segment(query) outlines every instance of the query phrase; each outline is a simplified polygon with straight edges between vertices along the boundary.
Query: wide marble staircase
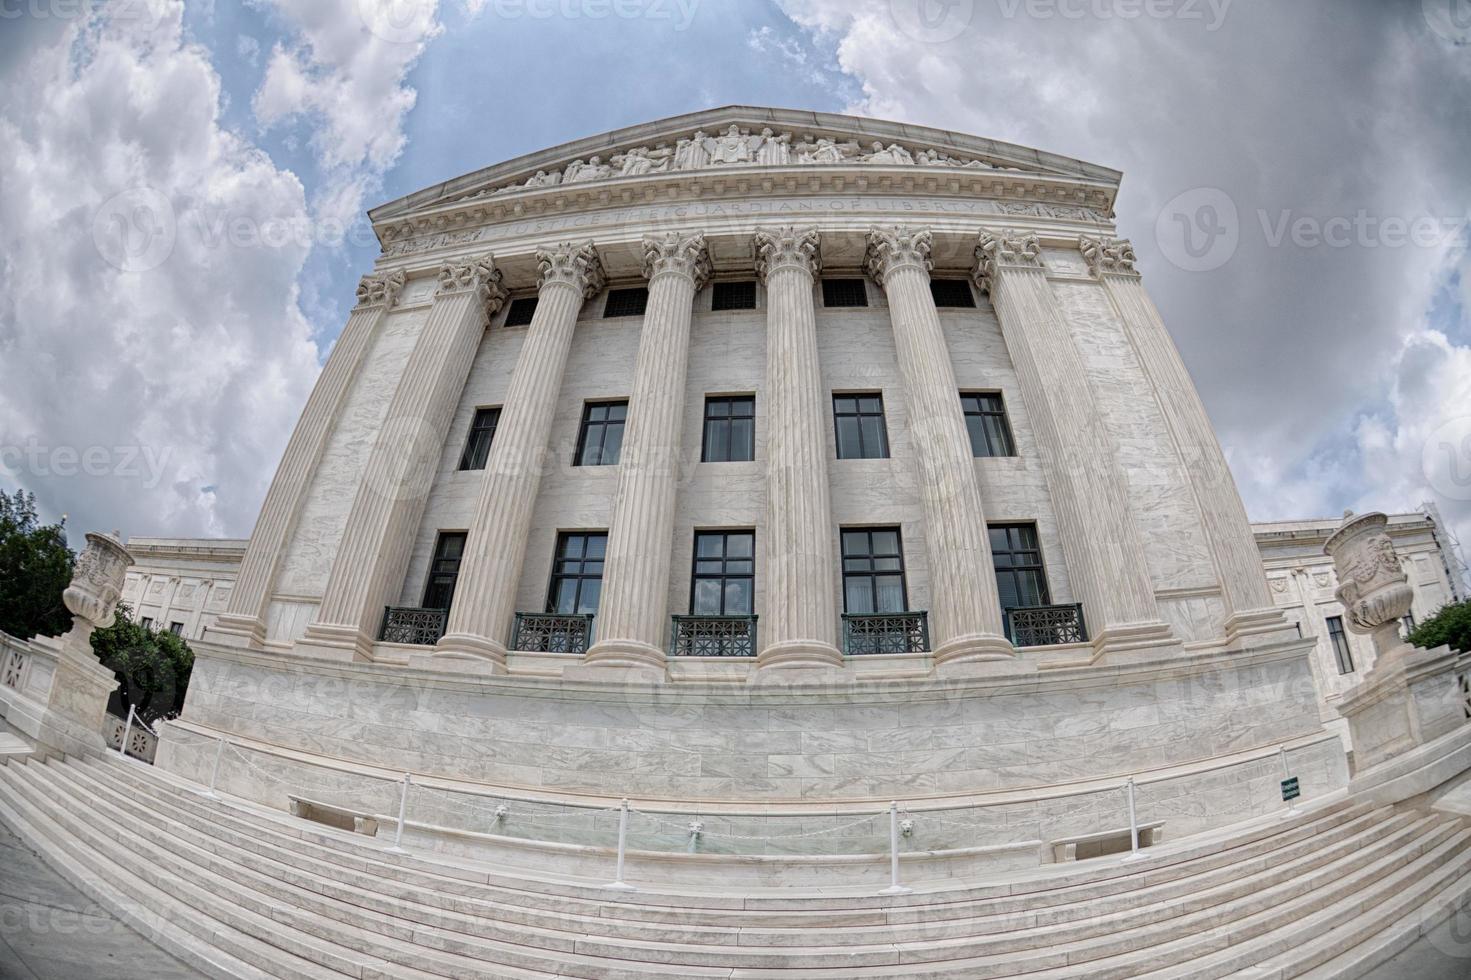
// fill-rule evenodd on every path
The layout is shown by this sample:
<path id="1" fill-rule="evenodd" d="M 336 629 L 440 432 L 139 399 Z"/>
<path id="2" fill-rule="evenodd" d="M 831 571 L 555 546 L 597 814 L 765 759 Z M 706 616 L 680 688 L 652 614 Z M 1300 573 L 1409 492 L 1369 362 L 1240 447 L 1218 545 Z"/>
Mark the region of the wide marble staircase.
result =
<path id="1" fill-rule="evenodd" d="M 482 866 L 388 851 L 386 842 L 325 827 L 238 800 L 216 800 L 145 766 L 114 758 L 13 761 L 0 767 L 0 816 L 75 884 L 147 936 L 207 975 L 232 977 L 777 978 L 927 977 L 1262 978 L 1361 976 L 1444 921 L 1471 892 L 1471 822 L 1454 814 L 1336 802 L 1151 849 L 1132 862 L 1111 856 L 963 886 L 950 883 L 890 896 L 855 890 L 735 893 L 713 880 L 708 890 L 614 892 L 593 882 L 531 878 Z"/>

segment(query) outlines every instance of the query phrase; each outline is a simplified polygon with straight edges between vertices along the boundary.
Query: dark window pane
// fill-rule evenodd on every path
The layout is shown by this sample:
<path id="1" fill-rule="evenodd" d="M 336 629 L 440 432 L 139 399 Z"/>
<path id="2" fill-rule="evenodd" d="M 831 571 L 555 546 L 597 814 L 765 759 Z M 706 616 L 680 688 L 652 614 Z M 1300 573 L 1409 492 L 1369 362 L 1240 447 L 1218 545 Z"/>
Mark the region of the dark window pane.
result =
<path id="1" fill-rule="evenodd" d="M 859 419 L 854 416 L 840 416 L 837 420 L 837 455 L 839 459 L 854 458 L 862 458 L 862 445 Z"/>
<path id="2" fill-rule="evenodd" d="M 711 420 L 706 423 L 706 434 L 703 460 L 710 462 L 723 462 L 730 461 L 730 424 L 728 420 Z"/>
<path id="3" fill-rule="evenodd" d="M 754 458 L 754 399 L 749 396 L 714 396 L 706 398 L 704 435 L 701 461 L 710 462 L 748 461 Z"/>
<path id="4" fill-rule="evenodd" d="M 888 457 L 882 398 L 878 395 L 834 395 L 834 412 L 838 459 Z"/>
<path id="5" fill-rule="evenodd" d="M 1010 456 L 1015 454 L 1003 401 L 999 394 L 974 394 L 962 393 L 961 398 L 974 457 Z"/>
<path id="6" fill-rule="evenodd" d="M 586 403 L 575 459 L 576 465 L 612 465 L 618 463 L 627 408 L 627 402 Z"/>
<path id="7" fill-rule="evenodd" d="M 548 611 L 565 615 L 595 612 L 600 592 L 600 582 L 603 569 L 602 559 L 606 546 L 606 534 L 602 532 L 564 532 L 558 539 L 552 580 L 548 592 Z"/>
<path id="8" fill-rule="evenodd" d="M 703 531 L 695 535 L 695 558 L 692 572 L 690 610 L 694 615 L 718 615 L 735 616 L 750 615 L 753 609 L 754 573 L 754 533 L 750 531 Z"/>
<path id="9" fill-rule="evenodd" d="M 863 458 L 882 458 L 886 457 L 884 420 L 880 417 L 864 416 L 861 421 L 863 447 L 862 454 Z"/>
<path id="10" fill-rule="evenodd" d="M 899 531 L 895 528 L 843 530 L 842 539 L 845 613 L 907 612 L 907 600 L 902 560 L 902 549 Z"/>
<path id="11" fill-rule="evenodd" d="M 719 615 L 721 610 L 721 603 L 722 593 L 720 580 L 713 579 L 697 579 L 694 584 L 694 589 L 691 612 L 696 615 Z"/>
<path id="12" fill-rule="evenodd" d="M 971 308 L 976 305 L 969 283 L 963 279 L 931 279 L 930 286 L 933 299 L 936 307 L 960 307 Z"/>
<path id="13" fill-rule="evenodd" d="M 604 318 L 645 315 L 648 296 L 647 287 L 630 288 L 609 290 L 605 303 Z"/>
<path id="14" fill-rule="evenodd" d="M 537 304 L 538 297 L 533 296 L 514 299 L 510 303 L 504 325 L 510 327 L 525 326 L 531 323 Z"/>
<path id="15" fill-rule="evenodd" d="M 440 532 L 431 563 L 422 604 L 423 608 L 440 609 L 449 609 L 452 601 L 465 542 L 467 536 L 465 532 Z"/>
<path id="16" fill-rule="evenodd" d="M 847 578 L 845 582 L 845 611 L 854 614 L 868 614 L 874 612 L 873 603 L 873 593 L 871 581 L 867 579 Z"/>
<path id="17" fill-rule="evenodd" d="M 486 463 L 500 416 L 500 408 L 481 408 L 476 410 L 462 455 L 459 468 L 463 470 L 483 469 Z"/>
<path id="18" fill-rule="evenodd" d="M 992 525 L 988 527 L 1000 603 L 1003 610 L 1028 606 L 1049 605 L 1051 602 L 1035 524 L 1016 524 L 1012 525 Z"/>
<path id="19" fill-rule="evenodd" d="M 754 548 L 754 534 L 748 533 L 732 534 L 727 536 L 727 556 L 737 558 L 746 558 L 752 556 Z"/>
<path id="20" fill-rule="evenodd" d="M 752 579 L 727 579 L 725 583 L 724 608 L 724 615 L 749 615 L 752 610 Z"/>
<path id="21" fill-rule="evenodd" d="M 754 461 L 754 420 L 749 418 L 731 420 L 730 425 L 729 459 L 733 461 Z"/>
<path id="22" fill-rule="evenodd" d="M 741 281 L 727 282 L 723 281 L 713 284 L 712 311 L 756 309 L 756 283 L 752 281 Z"/>
<path id="23" fill-rule="evenodd" d="M 848 279 L 822 279 L 823 301 L 825 307 L 864 307 L 868 305 L 864 279 L 850 278 Z"/>
<path id="24" fill-rule="evenodd" d="M 600 461 L 602 465 L 616 465 L 620 458 L 624 428 L 621 422 L 617 424 L 610 423 L 605 430 L 602 453 Z"/>

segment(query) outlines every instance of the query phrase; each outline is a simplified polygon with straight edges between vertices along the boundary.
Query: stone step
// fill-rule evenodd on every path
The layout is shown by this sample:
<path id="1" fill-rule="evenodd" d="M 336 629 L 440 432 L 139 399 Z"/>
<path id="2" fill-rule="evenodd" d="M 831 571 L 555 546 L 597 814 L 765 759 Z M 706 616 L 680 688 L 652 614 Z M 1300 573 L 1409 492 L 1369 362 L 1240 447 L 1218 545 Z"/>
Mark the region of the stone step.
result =
<path id="1" fill-rule="evenodd" d="M 1224 884 L 1237 877 L 1236 891 L 1251 891 L 1297 873 L 1299 867 L 1316 867 L 1342 855 L 1367 853 L 1362 848 L 1397 828 L 1394 820 L 1377 821 L 1369 814 L 1336 828 L 1315 841 L 1315 850 L 1291 863 L 1270 854 L 1242 864 L 1234 877 L 1213 871 L 1211 879 L 1178 881 L 1127 893 L 1130 906 L 1156 906 L 1165 915 L 1179 914 L 1201 903 L 1216 904 L 1213 894 L 1190 897 L 1185 886 L 1196 880 L 1198 893 L 1214 880 Z M 1052 920 L 1039 926 L 1034 916 L 1013 914 L 941 922 L 920 928 L 896 926 L 884 930 L 885 942 L 917 942 L 1010 932 L 1008 936 L 989 945 L 996 952 L 1064 941 L 1074 935 L 1103 934 L 1120 924 L 1116 907 L 1102 908 L 1094 903 L 1052 910 Z M 873 941 L 873 930 L 798 929 L 776 930 L 734 929 L 696 931 L 673 926 L 653 935 L 627 929 L 628 924 L 618 925 L 619 939 L 639 939 L 665 943 L 719 943 L 749 947 L 777 947 L 818 944 L 831 946 Z M 502 938 L 515 929 L 500 922 L 477 925 L 475 917 L 420 908 L 420 903 L 432 903 L 433 894 L 389 886 L 381 896 L 372 890 L 375 880 L 363 875 L 357 887 L 328 889 L 348 901 L 423 923 Z M 305 877 L 307 887 L 319 890 L 328 886 L 325 876 L 341 877 L 328 863 L 295 857 L 291 866 L 260 857 L 253 869 L 291 882 L 302 878 L 301 869 L 313 872 Z M 98 778 L 84 784 L 85 776 L 73 767 L 57 767 L 58 775 L 122 808 L 138 804 L 118 798 Z M 607 919 L 565 916 L 561 921 L 537 924 L 595 933 L 606 931 L 610 924 Z M 165 830 L 151 830 L 208 847 L 210 840 L 184 825 L 172 824 Z M 557 948 L 556 936 L 530 930 L 519 934 L 525 942 Z M 215 853 L 233 854 L 235 860 L 249 860 L 253 854 L 216 841 Z M 485 903 L 475 914 L 503 918 L 508 906 Z M 599 955 L 624 956 L 620 947 L 584 948 Z M 149 834 L 146 810 L 133 826 L 134 832 Z M 1068 929 L 1055 927 L 1073 920 L 1084 920 L 1081 926 Z M 393 884 L 379 879 L 378 886 Z"/>

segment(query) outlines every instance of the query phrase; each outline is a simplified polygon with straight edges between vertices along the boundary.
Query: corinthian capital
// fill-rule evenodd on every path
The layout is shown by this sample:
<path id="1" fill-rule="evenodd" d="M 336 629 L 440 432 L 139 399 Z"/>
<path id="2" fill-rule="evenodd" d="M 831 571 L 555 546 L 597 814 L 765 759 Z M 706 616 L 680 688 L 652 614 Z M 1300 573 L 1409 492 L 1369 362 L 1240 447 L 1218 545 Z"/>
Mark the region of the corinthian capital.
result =
<path id="1" fill-rule="evenodd" d="M 1138 277 L 1139 274 L 1135 268 L 1136 258 L 1131 242 L 1127 239 L 1115 238 L 1095 238 L 1084 235 L 1079 237 L 1079 249 L 1092 275 L 1096 278 L 1106 273 L 1111 274 Z"/>
<path id="2" fill-rule="evenodd" d="M 657 275 L 665 273 L 675 273 L 691 279 L 696 290 L 701 289 L 711 274 L 711 264 L 704 235 L 700 233 L 684 235 L 673 231 L 660 236 L 646 236 L 642 241 L 644 256 L 644 276 L 651 280 Z"/>
<path id="3" fill-rule="evenodd" d="M 535 252 L 539 270 L 538 291 L 553 283 L 570 285 L 581 293 L 585 299 L 589 299 L 602 289 L 606 280 L 599 256 L 591 242 L 576 243 L 563 242 L 544 249 L 539 249 Z"/>
<path id="4" fill-rule="evenodd" d="M 441 267 L 436 295 L 443 296 L 466 291 L 473 292 L 482 304 L 487 320 L 499 310 L 507 294 L 502 282 L 502 274 L 494 265 L 493 256 L 486 254 L 462 263 L 447 262 Z"/>
<path id="5" fill-rule="evenodd" d="M 406 282 L 406 275 L 401 269 L 386 273 L 363 276 L 358 285 L 356 295 L 358 307 L 381 306 L 387 309 L 394 306 Z"/>
<path id="6" fill-rule="evenodd" d="M 1021 269 L 1042 270 L 1040 242 L 1037 235 L 1008 229 L 1001 231 L 983 231 L 980 235 L 976 251 L 975 283 L 984 291 L 988 291 L 996 274 L 1002 269 Z"/>
<path id="7" fill-rule="evenodd" d="M 927 274 L 933 265 L 930 258 L 932 239 L 929 229 L 915 229 L 897 225 L 884 228 L 870 228 L 864 264 L 869 275 L 882 287 L 893 270 L 908 267 L 917 268 Z"/>
<path id="8" fill-rule="evenodd" d="M 820 237 L 816 227 L 799 229 L 791 226 L 770 230 L 757 230 L 753 240 L 753 251 L 757 276 L 764 281 L 773 272 L 783 268 L 797 268 L 808 273 L 815 278 L 821 271 Z"/>

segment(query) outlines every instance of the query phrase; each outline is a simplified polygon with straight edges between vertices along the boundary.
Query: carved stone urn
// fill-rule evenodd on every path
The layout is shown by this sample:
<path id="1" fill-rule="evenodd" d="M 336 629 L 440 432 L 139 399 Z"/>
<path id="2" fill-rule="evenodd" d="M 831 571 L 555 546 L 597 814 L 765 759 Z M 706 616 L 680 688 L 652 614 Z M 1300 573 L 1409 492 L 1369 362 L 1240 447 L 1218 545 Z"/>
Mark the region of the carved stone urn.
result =
<path id="1" fill-rule="evenodd" d="M 1392 543 L 1386 532 L 1387 516 L 1379 511 L 1358 515 L 1346 512 L 1342 524 L 1325 543 L 1325 551 L 1333 559 L 1340 584 L 1334 593 L 1345 608 L 1348 625 L 1353 632 L 1373 635 L 1377 655 L 1382 658 L 1403 644 L 1399 636 L 1399 622 L 1411 609 L 1413 594 Z"/>
<path id="2" fill-rule="evenodd" d="M 112 535 L 90 531 L 86 535 L 87 545 L 77 560 L 71 582 L 63 594 L 64 603 L 82 627 L 83 623 L 92 628 L 84 631 L 90 635 L 91 629 L 106 628 L 114 623 L 116 607 L 121 595 L 127 569 L 133 558 L 120 541 Z"/>

